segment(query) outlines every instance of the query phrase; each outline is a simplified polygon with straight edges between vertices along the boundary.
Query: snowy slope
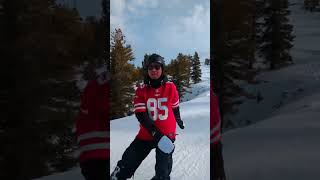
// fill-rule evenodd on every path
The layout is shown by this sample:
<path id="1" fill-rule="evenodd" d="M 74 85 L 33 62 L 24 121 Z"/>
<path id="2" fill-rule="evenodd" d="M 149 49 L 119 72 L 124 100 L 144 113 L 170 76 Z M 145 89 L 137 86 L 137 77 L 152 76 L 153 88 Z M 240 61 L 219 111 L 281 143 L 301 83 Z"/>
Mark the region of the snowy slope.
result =
<path id="1" fill-rule="evenodd" d="M 225 168 L 228 179 L 237 180 L 259 179 L 260 180 L 291 180 L 320 179 L 319 165 L 320 161 L 320 145 L 319 141 L 320 135 L 320 92 L 301 99 L 284 107 L 276 113 L 270 118 L 248 127 L 229 131 L 223 135 L 224 152 Z"/>
<path id="2" fill-rule="evenodd" d="M 294 33 L 296 36 L 292 53 L 295 64 L 287 68 L 265 73 L 259 76 L 259 79 L 264 81 L 264 83 L 254 86 L 245 87 L 249 90 L 256 93 L 260 91 L 264 99 L 258 103 L 254 100 L 249 100 L 240 106 L 239 113 L 231 118 L 240 127 L 244 127 L 227 131 L 223 136 L 225 167 L 228 179 L 237 180 L 245 180 L 252 179 L 267 180 L 271 179 L 278 180 L 289 180 L 320 179 L 320 173 L 319 169 L 320 159 L 320 117 L 320 46 L 318 45 L 320 41 L 320 14 L 312 14 L 305 12 L 301 9 L 303 1 L 293 0 L 290 2 L 299 4 L 290 7 L 292 13 L 290 18 L 294 26 Z M 249 122 L 255 123 L 245 128 L 244 126 Z"/>
<path id="3" fill-rule="evenodd" d="M 295 0 L 291 0 L 290 3 L 298 3 L 295 5 L 290 7 L 291 11 L 290 20 L 294 27 L 294 35 L 296 36 L 293 49 L 291 51 L 293 58 L 294 64 L 286 68 L 275 71 L 262 73 L 257 79 L 263 82 L 257 85 L 248 85 L 244 88 L 255 95 L 257 95 L 259 91 L 263 98 L 263 100 L 258 103 L 255 99 L 251 100 L 246 100 L 239 108 L 239 112 L 235 115 L 231 117 L 232 121 L 237 127 L 241 127 L 271 117 L 272 113 L 275 112 L 286 104 L 309 95 L 320 90 L 320 48 L 319 44 L 320 40 L 320 13 L 313 14 L 306 12 L 302 9 L 303 1 Z"/>
<path id="4" fill-rule="evenodd" d="M 209 179 L 210 173 L 210 161 L 208 157 L 210 156 L 209 127 L 209 74 L 209 66 L 202 66 L 203 76 L 203 82 L 192 86 L 193 94 L 188 95 L 189 98 L 193 97 L 194 99 L 180 104 L 181 117 L 185 123 L 186 128 L 183 130 L 177 129 L 177 133 L 179 134 L 176 139 L 176 148 L 173 157 L 173 168 L 171 176 L 172 180 L 196 180 L 194 179 L 204 180 Z M 111 172 L 114 168 L 118 160 L 120 160 L 124 151 L 134 139 L 139 129 L 138 122 L 134 116 L 130 116 L 116 121 L 112 121 L 111 126 Z M 142 163 L 134 175 L 134 179 L 144 180 L 151 179 L 155 173 L 154 169 L 155 163 L 155 153 L 154 149 Z"/>
<path id="5" fill-rule="evenodd" d="M 193 99 L 201 94 L 206 94 L 208 90 L 208 82 L 210 79 L 210 70 L 209 66 L 205 66 L 203 61 L 202 63 L 201 61 L 201 71 L 202 75 L 201 79 L 202 81 L 196 84 L 191 84 L 191 87 L 186 90 L 190 92 L 187 92 L 181 99 L 182 102 L 188 101 L 192 99 Z"/>
<path id="6" fill-rule="evenodd" d="M 173 157 L 173 161 L 172 180 L 205 180 L 209 179 L 210 173 L 210 161 L 208 157 L 210 156 L 209 131 L 209 83 L 210 71 L 209 66 L 202 65 L 202 82 L 191 87 L 192 94 L 187 94 L 186 96 L 189 101 L 181 103 L 180 106 L 181 116 L 185 123 L 185 129 L 181 131 L 178 127 L 177 133 L 176 148 Z M 136 135 L 139 129 L 138 122 L 134 116 L 130 116 L 111 122 L 111 171 L 113 170 L 117 162 L 121 157 L 125 149 L 131 142 Z M 142 180 L 151 179 L 154 174 L 155 156 L 154 149 L 137 170 L 133 179 Z M 49 176 L 43 177 L 37 180 L 84 180 L 81 174 L 79 166 L 71 170 L 63 173 L 59 173 Z"/>

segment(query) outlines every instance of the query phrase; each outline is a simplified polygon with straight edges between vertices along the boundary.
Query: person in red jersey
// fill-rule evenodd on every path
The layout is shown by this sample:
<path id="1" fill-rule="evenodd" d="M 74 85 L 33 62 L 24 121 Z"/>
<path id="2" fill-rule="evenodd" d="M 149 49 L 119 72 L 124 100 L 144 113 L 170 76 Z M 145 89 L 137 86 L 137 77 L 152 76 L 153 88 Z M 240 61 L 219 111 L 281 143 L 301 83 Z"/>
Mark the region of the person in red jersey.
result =
<path id="1" fill-rule="evenodd" d="M 213 171 L 211 171 L 211 179 L 214 180 L 225 180 L 226 178 L 224 170 L 223 158 L 222 153 L 221 132 L 220 133 L 221 127 L 221 120 L 219 108 L 218 97 L 213 91 L 212 88 L 212 82 L 210 88 L 211 88 L 210 101 L 211 105 L 210 106 L 210 135 L 211 155 L 211 162 L 212 162 L 211 166 L 213 169 Z"/>
<path id="2" fill-rule="evenodd" d="M 99 74 L 96 79 L 90 80 L 85 88 L 81 98 L 80 110 L 76 118 L 76 133 L 78 145 L 79 149 L 78 150 L 80 154 L 79 157 L 81 172 L 86 180 L 105 180 L 109 175 L 109 160 L 110 156 L 109 137 L 109 130 L 110 130 L 108 113 L 109 109 L 109 74 L 106 72 L 102 72 L 104 73 Z"/>
<path id="3" fill-rule="evenodd" d="M 184 124 L 180 117 L 179 102 L 179 96 L 175 85 L 171 82 L 169 82 L 163 72 L 164 68 L 164 58 L 156 54 L 152 54 L 147 60 L 144 68 L 146 68 L 148 72 L 142 85 L 136 89 L 136 94 L 134 100 L 135 115 L 140 123 L 140 129 L 134 140 L 125 151 L 120 161 L 118 161 L 117 165 L 111 176 L 111 180 L 124 180 L 132 177 L 136 170 L 152 149 L 156 148 L 156 154 L 155 175 L 151 180 L 170 180 L 170 176 L 173 161 L 172 156 L 174 149 L 174 143 L 176 136 L 176 122 L 181 129 L 184 129 Z"/>

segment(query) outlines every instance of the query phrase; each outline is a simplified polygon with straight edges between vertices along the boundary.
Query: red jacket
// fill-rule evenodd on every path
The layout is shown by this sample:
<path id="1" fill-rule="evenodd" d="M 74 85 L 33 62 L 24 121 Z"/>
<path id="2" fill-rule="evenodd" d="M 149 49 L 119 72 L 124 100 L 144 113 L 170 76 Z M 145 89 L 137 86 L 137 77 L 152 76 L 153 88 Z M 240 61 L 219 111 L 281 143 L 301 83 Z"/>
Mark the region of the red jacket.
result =
<path id="1" fill-rule="evenodd" d="M 221 139 L 220 129 L 221 123 L 221 119 L 219 110 L 218 97 L 213 93 L 212 88 L 212 84 L 211 82 L 210 104 L 210 141 L 211 145 L 219 143 Z"/>
<path id="2" fill-rule="evenodd" d="M 76 121 L 76 133 L 80 156 L 79 158 L 81 162 L 92 159 L 109 159 L 110 155 L 110 146 L 109 144 L 110 140 L 109 131 L 110 129 L 108 113 L 109 109 L 109 86 L 107 82 L 103 85 L 99 85 L 96 80 L 91 80 L 93 81 L 89 81 L 82 95 L 81 99 L 80 110 L 77 116 Z"/>

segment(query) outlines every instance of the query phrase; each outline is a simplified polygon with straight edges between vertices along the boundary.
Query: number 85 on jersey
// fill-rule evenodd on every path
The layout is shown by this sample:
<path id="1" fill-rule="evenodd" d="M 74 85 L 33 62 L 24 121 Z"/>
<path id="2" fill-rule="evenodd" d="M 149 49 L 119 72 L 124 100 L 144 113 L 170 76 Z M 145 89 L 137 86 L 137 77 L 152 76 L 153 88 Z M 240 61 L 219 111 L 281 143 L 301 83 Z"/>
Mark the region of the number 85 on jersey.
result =
<path id="1" fill-rule="evenodd" d="M 158 119 L 161 120 L 166 120 L 168 117 L 168 109 L 167 104 L 168 98 L 157 98 L 159 99 L 153 98 L 149 98 L 147 101 L 147 108 L 149 116 L 155 121 Z"/>

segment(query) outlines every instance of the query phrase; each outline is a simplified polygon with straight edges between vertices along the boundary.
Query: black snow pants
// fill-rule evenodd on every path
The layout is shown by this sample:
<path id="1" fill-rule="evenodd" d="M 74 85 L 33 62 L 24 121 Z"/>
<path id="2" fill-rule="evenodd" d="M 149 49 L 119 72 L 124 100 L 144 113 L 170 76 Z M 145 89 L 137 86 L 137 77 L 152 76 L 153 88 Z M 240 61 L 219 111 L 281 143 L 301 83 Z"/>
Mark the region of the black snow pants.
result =
<path id="1" fill-rule="evenodd" d="M 115 169 L 111 175 L 112 176 L 116 176 L 118 180 L 125 180 L 133 176 L 136 170 L 142 162 L 148 155 L 151 151 L 152 149 L 156 148 L 156 153 L 155 176 L 152 180 L 170 180 L 170 175 L 172 168 L 172 156 L 173 152 L 169 154 L 167 154 L 158 149 L 157 144 L 155 141 L 145 141 L 137 139 L 135 139 L 129 146 L 125 151 L 120 161 L 118 161 L 116 169 Z"/>
<path id="2" fill-rule="evenodd" d="M 110 173 L 110 165 L 109 160 L 90 160 L 80 163 L 81 171 L 82 175 L 84 176 L 86 180 L 106 180 L 108 177 Z"/>

